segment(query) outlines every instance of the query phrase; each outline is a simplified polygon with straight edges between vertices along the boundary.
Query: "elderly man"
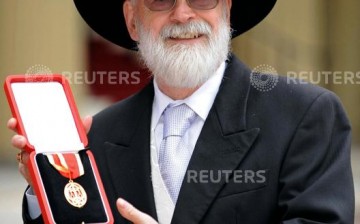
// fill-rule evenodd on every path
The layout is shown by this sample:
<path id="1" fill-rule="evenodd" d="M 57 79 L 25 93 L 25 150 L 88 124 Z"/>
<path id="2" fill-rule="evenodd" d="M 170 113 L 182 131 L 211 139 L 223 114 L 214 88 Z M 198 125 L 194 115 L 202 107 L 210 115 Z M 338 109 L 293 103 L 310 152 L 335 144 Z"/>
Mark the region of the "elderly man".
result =
<path id="1" fill-rule="evenodd" d="M 85 118 L 84 125 L 88 130 L 89 145 L 95 156 L 116 223 L 157 223 L 214 223 L 353 223 L 354 203 L 353 186 L 350 162 L 350 126 L 338 98 L 332 93 L 324 89 L 310 85 L 289 84 L 281 77 L 276 87 L 269 92 L 262 92 L 252 87 L 250 81 L 251 71 L 233 55 L 229 53 L 231 39 L 256 25 L 270 12 L 276 0 L 125 0 L 74 0 L 81 15 L 96 32 L 118 45 L 131 49 L 137 47 L 141 58 L 153 75 L 153 81 L 139 93 L 102 111 L 93 118 Z M 35 209 L 30 187 L 24 201 L 24 218 L 29 223 L 41 223 L 40 212 Z M 16 135 L 12 142 L 15 147 L 22 149 L 26 141 L 25 137 Z M 26 168 L 28 154 L 24 153 L 20 171 L 31 184 Z M 10 119 L 8 127 L 15 130 L 16 120 Z"/>

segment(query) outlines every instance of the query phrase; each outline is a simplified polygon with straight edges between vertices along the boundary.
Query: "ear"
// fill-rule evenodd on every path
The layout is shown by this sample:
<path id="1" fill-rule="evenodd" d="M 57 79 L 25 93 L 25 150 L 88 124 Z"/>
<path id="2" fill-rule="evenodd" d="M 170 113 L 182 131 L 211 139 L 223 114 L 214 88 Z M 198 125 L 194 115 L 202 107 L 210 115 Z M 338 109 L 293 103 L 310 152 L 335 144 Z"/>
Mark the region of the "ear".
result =
<path id="1" fill-rule="evenodd" d="M 226 8 L 227 12 L 227 19 L 230 24 L 230 16 L 232 4 L 232 0 L 226 0 L 226 4 L 227 10 Z"/>
<path id="2" fill-rule="evenodd" d="M 130 36 L 132 39 L 132 40 L 137 41 L 139 40 L 138 33 L 136 29 L 135 18 L 135 9 L 133 3 L 130 2 L 130 0 L 126 0 L 123 5 L 123 13 L 125 18 L 125 22 Z"/>

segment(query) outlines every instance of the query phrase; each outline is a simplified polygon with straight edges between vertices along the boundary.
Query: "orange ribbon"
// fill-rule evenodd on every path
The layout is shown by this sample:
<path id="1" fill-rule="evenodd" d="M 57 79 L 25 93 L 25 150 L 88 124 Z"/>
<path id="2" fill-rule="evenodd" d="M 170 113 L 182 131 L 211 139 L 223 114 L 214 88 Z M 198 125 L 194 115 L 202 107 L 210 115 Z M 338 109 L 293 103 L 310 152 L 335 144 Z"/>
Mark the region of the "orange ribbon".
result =
<path id="1" fill-rule="evenodd" d="M 62 153 L 57 153 L 55 154 L 48 154 L 46 155 L 51 165 L 57 170 L 58 170 L 61 175 L 71 180 L 79 177 L 83 175 L 84 173 L 84 168 L 82 162 L 78 153 L 66 153 L 60 154 Z"/>

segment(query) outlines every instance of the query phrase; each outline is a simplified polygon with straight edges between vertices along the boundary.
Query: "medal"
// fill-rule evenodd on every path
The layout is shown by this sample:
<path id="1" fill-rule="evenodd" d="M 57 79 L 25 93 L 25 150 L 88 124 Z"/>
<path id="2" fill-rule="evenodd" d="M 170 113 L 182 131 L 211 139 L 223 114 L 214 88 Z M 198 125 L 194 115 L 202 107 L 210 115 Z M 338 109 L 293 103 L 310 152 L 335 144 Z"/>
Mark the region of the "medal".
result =
<path id="1" fill-rule="evenodd" d="M 70 179 L 68 185 L 67 183 L 64 189 L 64 193 L 65 197 L 69 204 L 70 204 L 75 207 L 81 208 L 82 207 L 86 204 L 87 200 L 87 195 L 85 191 L 81 185 L 71 180 Z"/>
<path id="2" fill-rule="evenodd" d="M 58 170 L 61 175 L 67 178 L 69 178 L 69 182 L 65 185 L 64 190 L 64 194 L 65 198 L 69 204 L 75 207 L 80 208 L 86 204 L 87 200 L 87 196 L 86 192 L 82 186 L 78 183 L 77 183 L 72 180 L 84 174 L 84 169 L 80 157 L 78 153 L 74 153 L 62 154 L 58 153 L 56 154 L 50 154 L 46 155 L 51 165 L 57 170 Z"/>

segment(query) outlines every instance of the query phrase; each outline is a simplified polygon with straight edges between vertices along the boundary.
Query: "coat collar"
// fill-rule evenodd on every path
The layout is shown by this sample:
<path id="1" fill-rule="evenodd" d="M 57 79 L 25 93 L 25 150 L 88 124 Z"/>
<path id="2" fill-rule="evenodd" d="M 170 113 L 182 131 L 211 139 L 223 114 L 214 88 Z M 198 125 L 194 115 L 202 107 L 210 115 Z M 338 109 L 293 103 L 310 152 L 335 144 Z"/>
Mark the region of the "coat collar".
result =
<path id="1" fill-rule="evenodd" d="M 202 170 L 217 171 L 221 170 L 232 171 L 237 168 L 258 135 L 259 129 L 246 130 L 246 108 L 250 85 L 250 70 L 232 55 L 226 67 L 223 81 L 213 106 L 204 125 L 203 129 L 196 144 L 194 152 L 187 169 L 198 173 Z M 150 126 L 152 102 L 154 95 L 152 82 L 145 89 L 127 102 L 128 110 L 120 119 L 122 125 L 127 124 L 137 126 L 126 133 L 123 127 L 118 126 L 120 131 L 114 131 L 113 142 L 107 142 L 106 151 L 109 169 L 114 189 L 118 196 L 127 199 L 139 209 L 155 218 L 156 212 L 151 179 L 150 154 Z M 218 183 L 188 183 L 185 176 L 173 217 L 172 223 L 183 223 L 183 218 L 187 217 L 187 223 L 199 223 L 221 189 L 226 184 L 225 179 Z M 111 167 L 120 167 L 115 170 Z"/>
<path id="2" fill-rule="evenodd" d="M 184 223 L 184 217 L 186 217 L 186 224 L 199 223 L 209 208 L 220 191 L 226 183 L 227 179 L 224 177 L 217 183 L 209 181 L 201 182 L 199 178 L 195 180 L 188 177 L 196 175 L 199 177 L 202 172 L 224 172 L 231 172 L 237 168 L 251 147 L 258 135 L 259 129 L 246 129 L 246 110 L 247 102 L 250 86 L 250 71 L 239 61 L 234 56 L 228 63 L 220 89 L 213 106 L 201 132 L 187 170 L 179 196 L 172 221 L 173 224 L 178 223 Z"/>

